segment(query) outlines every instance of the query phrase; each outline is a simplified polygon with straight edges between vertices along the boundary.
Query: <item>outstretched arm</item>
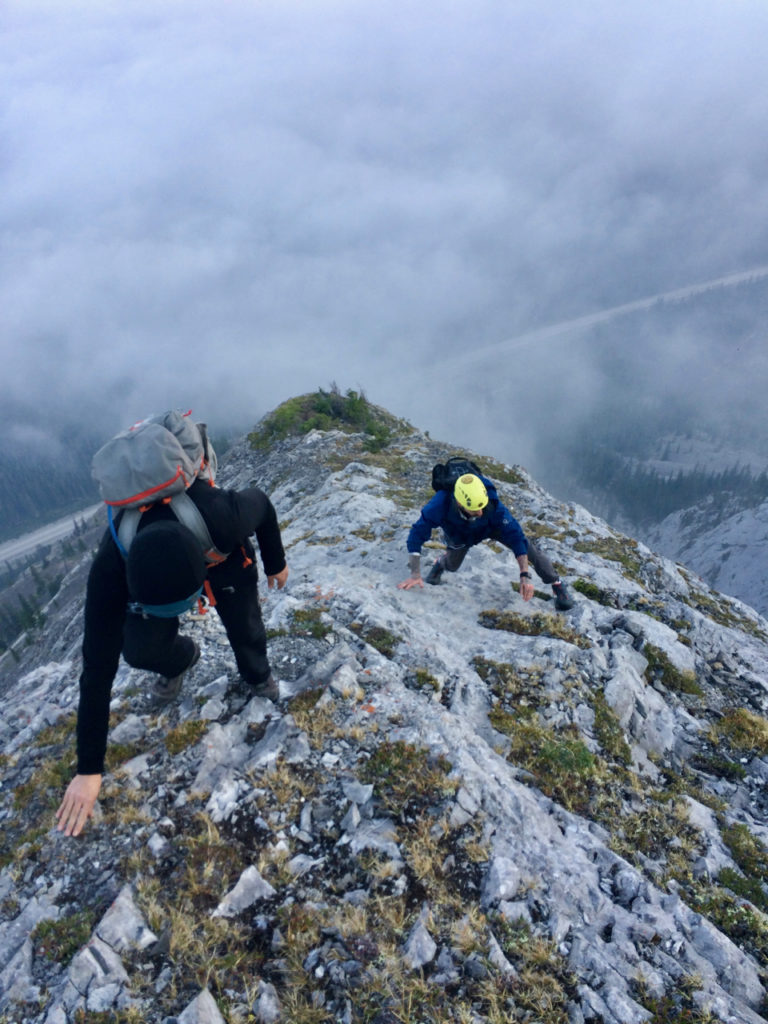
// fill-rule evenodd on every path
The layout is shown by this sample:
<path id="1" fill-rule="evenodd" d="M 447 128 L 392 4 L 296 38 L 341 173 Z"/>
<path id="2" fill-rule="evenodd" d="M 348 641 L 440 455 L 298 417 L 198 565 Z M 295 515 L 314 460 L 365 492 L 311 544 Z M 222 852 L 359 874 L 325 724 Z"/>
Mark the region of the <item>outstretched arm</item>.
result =
<path id="1" fill-rule="evenodd" d="M 126 608 L 127 594 L 123 561 L 110 535 L 106 532 L 90 569 L 86 593 L 83 650 L 83 670 L 81 674 L 77 726 L 77 773 L 68 787 L 56 814 L 57 828 L 68 836 L 78 835 L 91 815 L 100 790 L 107 740 L 111 686 L 118 667 Z"/>
<path id="2" fill-rule="evenodd" d="M 94 559 L 89 574 L 86 594 L 82 653 L 83 665 L 81 676 L 77 726 L 78 775 L 95 775 L 103 772 L 108 730 L 111 689 L 118 668 L 128 596 L 123 559 L 110 536 L 106 534 Z"/>
<path id="3" fill-rule="evenodd" d="M 286 561 L 276 512 L 267 495 L 259 487 L 252 487 L 238 492 L 228 492 L 235 510 L 238 534 L 240 538 L 247 537 L 255 533 L 265 572 L 269 580 L 276 579 L 280 589 L 279 578 L 286 569 Z"/>
<path id="4" fill-rule="evenodd" d="M 447 492 L 440 491 L 422 509 L 418 520 L 412 524 L 407 541 L 407 549 L 409 553 L 409 561 L 410 577 L 398 584 L 398 588 L 407 590 L 416 587 L 423 588 L 420 566 L 420 552 L 423 545 L 431 536 L 433 530 L 440 527 L 444 519 L 446 511 L 446 505 L 449 499 Z"/>

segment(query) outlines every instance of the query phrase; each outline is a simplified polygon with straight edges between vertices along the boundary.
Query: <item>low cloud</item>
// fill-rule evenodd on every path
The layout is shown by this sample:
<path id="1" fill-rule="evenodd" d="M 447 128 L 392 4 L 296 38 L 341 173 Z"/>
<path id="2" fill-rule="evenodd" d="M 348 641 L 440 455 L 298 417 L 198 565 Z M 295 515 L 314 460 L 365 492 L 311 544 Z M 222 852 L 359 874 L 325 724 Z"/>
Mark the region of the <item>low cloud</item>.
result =
<path id="1" fill-rule="evenodd" d="M 534 459 L 542 422 L 578 417 L 605 392 L 605 332 L 614 328 L 613 344 L 652 344 L 645 333 L 616 320 L 597 331 L 505 345 L 544 327 L 768 263 L 768 232 L 764 220 L 768 70 L 760 52 L 768 27 L 765 5 L 682 4 L 539 4 L 367 2 L 178 4 L 134 0 L 108 6 L 10 0 L 0 38 L 5 143 L 0 405 L 5 419 L 34 430 L 45 420 L 61 433 L 86 416 L 107 434 L 154 410 L 183 405 L 221 429 L 244 428 L 288 396 L 338 381 L 444 438 L 517 460 Z M 721 365 L 725 326 L 700 324 L 701 307 L 690 303 L 688 323 L 678 323 L 624 384 L 633 394 L 676 379 L 710 394 L 712 365 Z M 755 357 L 729 363 L 730 389 L 753 395 Z M 740 338 L 759 329 L 763 298 L 740 305 Z M 463 360 L 478 348 L 488 357 Z"/>

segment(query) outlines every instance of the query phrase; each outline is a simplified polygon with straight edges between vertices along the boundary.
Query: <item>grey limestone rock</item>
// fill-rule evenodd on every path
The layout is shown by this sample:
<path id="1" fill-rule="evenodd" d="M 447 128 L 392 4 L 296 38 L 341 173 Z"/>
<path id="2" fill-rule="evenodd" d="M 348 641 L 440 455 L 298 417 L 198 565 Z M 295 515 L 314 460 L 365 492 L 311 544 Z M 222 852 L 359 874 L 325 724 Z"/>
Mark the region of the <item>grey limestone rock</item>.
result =
<path id="1" fill-rule="evenodd" d="M 251 864 L 241 875 L 235 886 L 224 898 L 212 913 L 212 917 L 232 917 L 251 906 L 259 900 L 268 898 L 274 895 L 275 891 L 272 885 L 264 879 L 256 867 Z"/>
<path id="2" fill-rule="evenodd" d="M 178 1017 L 178 1024 L 225 1024 L 224 1018 L 221 1014 L 213 997 L 208 989 L 203 989 Z"/>
<path id="3" fill-rule="evenodd" d="M 577 982 L 567 995 L 569 1024 L 641 1024 L 650 1018 L 639 992 L 659 1001 L 672 994 L 727 1024 L 759 1024 L 766 976 L 749 936 L 739 942 L 695 909 L 698 884 L 719 893 L 718 876 L 735 863 L 723 823 L 744 825 L 755 841 L 768 841 L 768 770 L 765 755 L 737 749 L 722 727 L 730 707 L 768 718 L 768 622 L 643 548 L 634 574 L 578 542 L 624 540 L 585 509 L 559 504 L 521 470 L 499 481 L 500 493 L 525 521 L 553 526 L 544 543 L 568 580 L 585 579 L 608 595 L 608 605 L 580 594 L 568 615 L 557 615 L 544 595 L 524 604 L 510 587 L 510 553 L 479 544 L 440 587 L 400 591 L 408 525 L 419 515 L 416 498 L 445 447 L 410 430 L 379 453 L 366 452 L 365 437 L 338 430 L 282 439 L 260 453 L 239 442 L 222 468 L 222 483 L 264 486 L 279 512 L 291 573 L 286 589 L 261 593 L 273 667 L 282 684 L 277 704 L 252 696 L 239 681 L 222 625 L 215 614 L 183 621 L 202 649 L 179 702 L 158 713 L 147 704 L 146 675 L 121 664 L 113 687 L 114 741 L 138 744 L 138 754 L 105 779 L 102 814 L 76 842 L 51 831 L 50 792 L 37 794 L 33 782 L 68 752 L 45 726 L 66 720 L 78 701 L 77 669 L 71 658 L 53 661 L 59 637 L 44 631 L 18 686 L 3 686 L 0 816 L 9 856 L 0 872 L 0 1016 L 21 1000 L 26 1024 L 72 1024 L 76 1014 L 113 1014 L 129 1007 L 149 1024 L 212 1024 L 250 1014 L 266 1024 L 283 1019 L 297 991 L 310 1009 L 347 1022 L 397 929 L 401 967 L 422 973 L 437 996 L 446 991 L 482 1024 L 480 987 L 513 983 L 528 967 L 510 935 L 544 941 Z M 177 949 L 179 915 L 194 911 L 189 927 L 249 937 L 236 954 L 258 964 L 259 975 L 235 976 L 203 992 Z M 85 909 L 96 923 L 88 942 L 66 964 L 45 964 L 36 952 L 35 929 Z M 649 643 L 680 672 L 694 672 L 701 694 L 681 693 L 646 676 Z M 541 629 L 528 634 L 485 626 L 488 610 L 509 611 Z M 379 936 L 376 921 L 391 907 L 404 915 Z M 323 635 L 310 635 L 297 612 L 311 612 Z M 292 959 L 298 939 L 312 934 L 296 971 Z M 70 596 L 66 617 L 79 622 L 81 597 Z M 369 770 L 386 744 L 390 768 Z M 189 744 L 167 749 L 170 733 L 189 735 Z M 457 933 L 467 934 L 482 951 L 461 949 Z M 398 774 L 397 752 L 411 756 L 405 778 Z M 394 1019 L 382 1001 L 376 1024 Z M 451 899 L 436 909 L 442 886 Z"/>

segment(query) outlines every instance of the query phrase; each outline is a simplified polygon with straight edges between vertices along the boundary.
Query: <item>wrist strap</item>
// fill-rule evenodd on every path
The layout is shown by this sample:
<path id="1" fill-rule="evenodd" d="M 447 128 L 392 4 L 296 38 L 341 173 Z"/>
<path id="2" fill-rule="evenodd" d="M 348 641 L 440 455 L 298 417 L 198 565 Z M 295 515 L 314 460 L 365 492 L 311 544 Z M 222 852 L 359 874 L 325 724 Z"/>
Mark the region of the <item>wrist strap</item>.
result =
<path id="1" fill-rule="evenodd" d="M 526 571 L 521 571 L 520 574 L 520 578 L 525 578 L 530 579 L 531 577 L 530 573 Z"/>

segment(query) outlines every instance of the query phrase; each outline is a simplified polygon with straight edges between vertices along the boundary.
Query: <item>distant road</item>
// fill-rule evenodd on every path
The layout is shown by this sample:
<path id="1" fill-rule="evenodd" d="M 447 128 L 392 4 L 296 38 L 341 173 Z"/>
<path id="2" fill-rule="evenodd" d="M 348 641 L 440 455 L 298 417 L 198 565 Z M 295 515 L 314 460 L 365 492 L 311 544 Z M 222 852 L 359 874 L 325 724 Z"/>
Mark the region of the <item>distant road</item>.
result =
<path id="1" fill-rule="evenodd" d="M 474 366 L 505 354 L 512 350 L 542 343 L 559 337 L 566 338 L 575 330 L 594 326 L 634 312 L 649 310 L 666 303 L 678 303 L 714 290 L 754 282 L 768 278 L 768 265 L 760 265 L 746 271 L 733 273 L 701 283 L 687 286 L 635 300 L 607 309 L 537 328 L 516 336 L 482 346 L 476 346 L 462 354 L 451 354 L 442 367 L 425 373 L 425 379 L 437 379 L 449 373 L 453 375 L 459 367 Z M 506 377 L 501 377 L 501 387 L 508 388 L 508 382 Z M 497 389 L 500 383 L 491 381 L 491 390 Z"/>
<path id="2" fill-rule="evenodd" d="M 53 543 L 74 533 L 76 521 L 90 518 L 99 509 L 104 507 L 102 502 L 85 509 L 73 513 L 37 530 L 7 542 L 0 544 L 0 562 L 13 562 L 34 552 L 38 547 Z"/>

